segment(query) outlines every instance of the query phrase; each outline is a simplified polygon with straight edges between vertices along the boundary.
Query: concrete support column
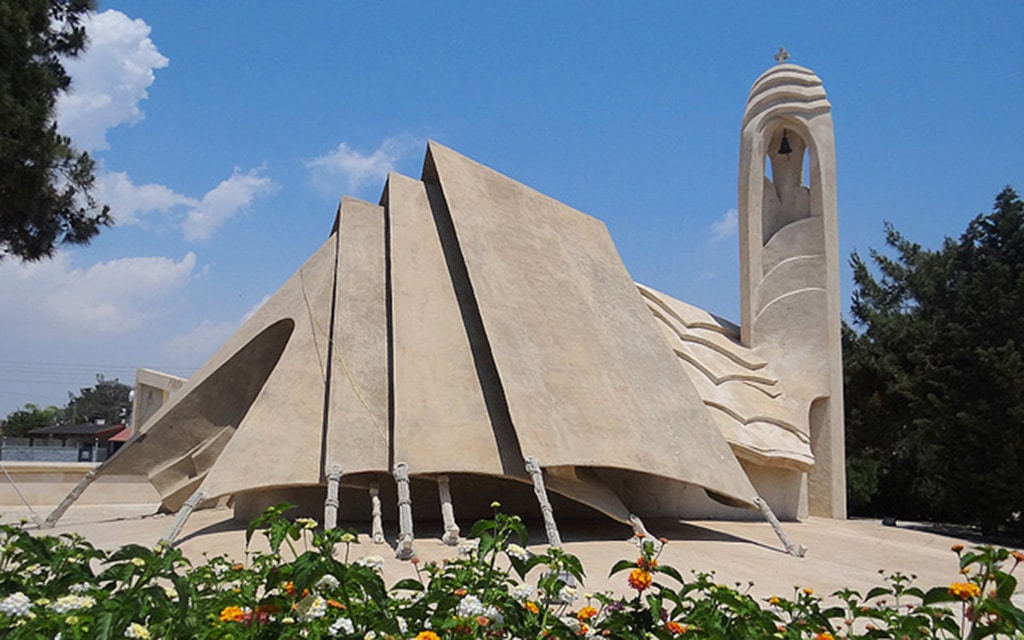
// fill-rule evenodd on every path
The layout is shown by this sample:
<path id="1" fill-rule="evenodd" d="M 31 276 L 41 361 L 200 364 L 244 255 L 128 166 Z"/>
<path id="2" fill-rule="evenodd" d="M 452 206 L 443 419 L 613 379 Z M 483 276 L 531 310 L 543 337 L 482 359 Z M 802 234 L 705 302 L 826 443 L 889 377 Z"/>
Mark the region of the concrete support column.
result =
<path id="1" fill-rule="evenodd" d="M 336 528 L 337 524 L 338 509 L 340 505 L 339 498 L 339 486 L 342 473 L 342 467 L 338 464 L 332 464 L 327 475 L 327 497 L 325 501 L 324 520 L 324 526 L 327 531 Z"/>
<path id="2" fill-rule="evenodd" d="M 407 463 L 400 462 L 395 465 L 393 473 L 397 484 L 399 519 L 399 533 L 396 552 L 396 557 L 405 560 L 415 557 L 415 552 L 409 475 Z"/>
<path id="3" fill-rule="evenodd" d="M 460 529 L 456 523 L 448 476 L 442 475 L 437 478 L 443 524 L 445 532 L 442 538 L 442 542 L 447 545 L 452 546 L 458 545 L 460 536 Z"/>
<path id="4" fill-rule="evenodd" d="M 532 480 L 535 494 L 538 500 L 541 510 L 549 546 L 561 548 L 562 544 L 553 513 L 553 509 L 548 498 L 543 478 L 543 473 L 536 456 L 525 456 L 525 467 Z"/>

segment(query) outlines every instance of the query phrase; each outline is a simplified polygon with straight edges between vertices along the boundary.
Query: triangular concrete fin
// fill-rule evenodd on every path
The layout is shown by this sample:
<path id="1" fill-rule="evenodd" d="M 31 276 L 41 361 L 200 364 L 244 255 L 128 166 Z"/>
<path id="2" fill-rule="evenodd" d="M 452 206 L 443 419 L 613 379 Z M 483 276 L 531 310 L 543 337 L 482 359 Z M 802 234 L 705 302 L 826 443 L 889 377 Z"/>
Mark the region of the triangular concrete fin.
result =
<path id="1" fill-rule="evenodd" d="M 430 142 L 423 179 L 437 178 L 450 215 L 523 453 L 537 455 L 545 466 L 606 467 L 624 469 L 690 482 L 749 505 L 757 494 L 674 356 L 621 261 L 603 223 L 504 176 L 437 143 Z"/>
<path id="2" fill-rule="evenodd" d="M 332 464 L 340 464 L 344 474 L 367 472 L 389 473 L 389 388 L 388 355 L 389 324 L 387 310 L 386 269 L 386 220 L 384 208 L 364 201 L 345 197 L 339 212 L 339 244 L 329 371 L 330 394 L 323 438 L 326 444 L 321 468 L 324 473 Z"/>
<path id="3" fill-rule="evenodd" d="M 494 433 L 464 316 L 473 311 L 461 309 L 448 260 L 459 259 L 447 254 L 434 219 L 434 206 L 443 206 L 435 195 L 432 199 L 429 185 L 393 173 L 388 180 L 388 193 L 391 246 L 391 274 L 395 403 L 394 459 L 407 462 L 412 474 L 455 472 L 503 475 L 503 468 L 498 440 Z"/>

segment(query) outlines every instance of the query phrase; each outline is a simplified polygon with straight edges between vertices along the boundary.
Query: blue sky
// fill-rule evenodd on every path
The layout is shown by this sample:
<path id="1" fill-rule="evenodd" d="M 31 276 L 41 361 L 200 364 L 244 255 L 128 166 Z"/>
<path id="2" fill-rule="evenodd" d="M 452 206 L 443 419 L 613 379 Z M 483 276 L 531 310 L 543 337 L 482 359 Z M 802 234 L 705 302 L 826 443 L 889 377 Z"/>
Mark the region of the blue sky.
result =
<path id="1" fill-rule="evenodd" d="M 605 222 L 634 279 L 733 320 L 738 320 L 738 244 L 734 223 L 740 122 L 748 89 L 781 45 L 822 78 L 834 109 L 841 255 L 882 247 L 884 220 L 926 247 L 960 233 L 973 215 L 990 210 L 994 197 L 1007 183 L 1024 191 L 1024 4 L 1018 1 L 809 3 L 767 2 L 474 2 L 416 3 L 318 2 L 183 3 L 139 0 L 102 2 L 90 26 L 92 48 L 70 66 L 75 92 L 61 100 L 58 125 L 99 161 L 100 195 L 120 221 L 86 247 L 61 250 L 53 261 L 32 265 L 0 264 L 0 417 L 28 402 L 57 405 L 100 374 L 132 383 L 136 366 L 187 374 L 197 369 L 261 302 L 281 285 L 326 238 L 342 194 L 377 201 L 388 169 L 418 177 L 426 141 L 431 138 Z M 851 293 L 849 268 L 843 263 L 843 297 Z"/>

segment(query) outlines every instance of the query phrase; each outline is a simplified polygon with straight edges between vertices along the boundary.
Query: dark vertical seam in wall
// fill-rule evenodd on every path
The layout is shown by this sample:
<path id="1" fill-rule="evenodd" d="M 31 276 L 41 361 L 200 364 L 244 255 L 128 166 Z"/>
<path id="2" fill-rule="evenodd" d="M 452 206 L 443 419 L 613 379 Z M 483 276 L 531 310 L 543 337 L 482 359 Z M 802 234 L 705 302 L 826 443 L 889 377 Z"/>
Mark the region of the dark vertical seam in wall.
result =
<path id="1" fill-rule="evenodd" d="M 395 399 L 394 344 L 392 269 L 391 220 L 390 205 L 388 195 L 390 188 L 389 182 L 385 187 L 385 192 L 381 203 L 384 209 L 384 274 L 386 329 L 387 406 L 388 456 L 388 470 L 394 469 Z"/>
<path id="2" fill-rule="evenodd" d="M 338 274 L 341 247 L 340 240 L 343 228 L 341 205 L 339 210 L 335 227 L 335 251 L 331 282 L 331 297 L 324 381 L 324 391 L 319 468 L 319 476 L 322 480 L 326 479 L 326 474 L 329 420 L 330 416 L 331 387 L 336 308 L 337 298 Z"/>

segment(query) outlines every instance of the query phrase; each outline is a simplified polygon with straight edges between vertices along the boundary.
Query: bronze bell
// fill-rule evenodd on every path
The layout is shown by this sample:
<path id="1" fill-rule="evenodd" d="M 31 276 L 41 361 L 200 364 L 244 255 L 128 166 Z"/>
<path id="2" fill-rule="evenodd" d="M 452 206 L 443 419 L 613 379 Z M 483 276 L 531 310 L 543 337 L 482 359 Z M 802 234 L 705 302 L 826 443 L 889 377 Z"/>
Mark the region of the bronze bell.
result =
<path id="1" fill-rule="evenodd" d="M 789 143 L 786 130 L 784 130 L 783 136 L 781 140 L 780 146 L 778 152 L 779 154 L 788 155 L 792 153 L 792 149 Z"/>

